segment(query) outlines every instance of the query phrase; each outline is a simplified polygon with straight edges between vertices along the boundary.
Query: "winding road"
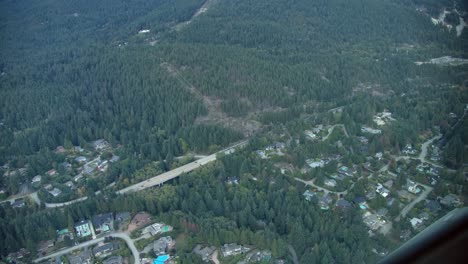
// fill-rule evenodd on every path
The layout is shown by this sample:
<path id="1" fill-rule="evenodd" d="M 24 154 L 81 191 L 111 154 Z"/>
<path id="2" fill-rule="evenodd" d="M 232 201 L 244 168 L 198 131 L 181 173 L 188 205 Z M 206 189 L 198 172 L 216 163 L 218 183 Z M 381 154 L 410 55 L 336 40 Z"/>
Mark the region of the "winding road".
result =
<path id="1" fill-rule="evenodd" d="M 62 256 L 71 252 L 82 248 L 87 247 L 100 243 L 104 241 L 105 237 L 100 237 L 102 238 L 98 238 L 88 241 L 84 242 L 78 245 L 68 248 L 59 251 L 40 258 L 35 259 L 33 262 L 36 263 L 49 259 Z M 134 244 L 132 239 L 128 236 L 128 234 L 121 232 L 116 232 L 112 233 L 108 233 L 106 236 L 110 236 L 119 238 L 124 240 L 131 251 L 134 258 L 134 263 L 136 264 L 140 264 L 140 256 L 138 251 Z"/>

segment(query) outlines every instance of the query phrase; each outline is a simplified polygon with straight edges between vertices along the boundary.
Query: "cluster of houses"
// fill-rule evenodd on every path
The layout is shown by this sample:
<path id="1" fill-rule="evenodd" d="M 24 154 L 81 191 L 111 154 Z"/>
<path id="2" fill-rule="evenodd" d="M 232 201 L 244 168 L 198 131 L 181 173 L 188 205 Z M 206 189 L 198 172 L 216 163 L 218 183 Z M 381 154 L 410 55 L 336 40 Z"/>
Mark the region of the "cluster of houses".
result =
<path id="1" fill-rule="evenodd" d="M 246 254 L 245 259 L 238 263 L 267 263 L 271 261 L 272 255 L 270 251 L 266 250 L 258 250 L 254 249 L 234 243 L 224 244 L 220 249 L 221 255 L 225 258 L 242 254 Z M 210 262 L 212 259 L 214 253 L 216 252 L 217 248 L 213 246 L 208 246 L 196 245 L 192 252 L 197 255 L 205 262 Z M 280 262 L 274 262 L 277 263 L 282 263 Z"/>
<path id="2" fill-rule="evenodd" d="M 116 255 L 112 256 L 113 253 L 121 248 L 120 242 L 102 242 L 95 246 L 91 249 L 87 249 L 74 254 L 70 254 L 66 256 L 69 264 L 90 264 L 95 263 L 95 259 L 100 259 L 100 263 L 107 264 L 124 264 L 124 259 L 121 255 Z"/>
<path id="3" fill-rule="evenodd" d="M 94 238 L 100 234 L 107 233 L 114 230 L 114 226 L 122 225 L 120 224 L 130 221 L 131 215 L 129 212 L 121 212 L 115 214 L 111 213 L 107 213 L 96 215 L 92 217 L 92 221 L 88 220 L 83 220 L 76 223 L 75 222 L 74 229 L 77 237 L 80 239 L 86 238 L 91 236 Z"/>
<path id="4" fill-rule="evenodd" d="M 112 150 L 110 145 L 105 139 L 100 139 L 89 143 L 93 151 L 88 151 L 79 146 L 75 146 L 70 149 L 66 149 L 62 146 L 58 146 L 53 152 L 65 155 L 65 160 L 42 174 L 38 174 L 31 178 L 29 185 L 36 189 L 43 187 L 45 193 L 49 193 L 51 197 L 58 197 L 76 189 L 75 185 L 87 176 L 94 176 L 106 171 L 111 164 L 119 161 L 120 157 L 114 154 L 107 159 L 101 160 L 100 155 L 105 151 Z M 24 176 L 28 174 L 29 169 L 28 165 L 12 171 L 7 164 L 0 168 L 1 171 L 5 170 L 4 177 L 11 177 L 19 175 Z M 0 186 L 1 193 L 7 193 L 7 189 Z M 22 185 L 29 186 L 26 181 Z M 54 182 L 53 186 L 49 183 Z"/>

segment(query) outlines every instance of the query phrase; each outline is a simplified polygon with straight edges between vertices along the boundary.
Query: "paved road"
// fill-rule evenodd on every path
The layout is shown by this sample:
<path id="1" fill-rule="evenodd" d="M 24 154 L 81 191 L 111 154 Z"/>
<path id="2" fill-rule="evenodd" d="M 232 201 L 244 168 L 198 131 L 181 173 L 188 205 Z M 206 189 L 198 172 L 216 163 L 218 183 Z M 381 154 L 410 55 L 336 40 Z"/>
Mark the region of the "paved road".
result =
<path id="1" fill-rule="evenodd" d="M 68 248 L 59 251 L 40 258 L 35 259 L 33 262 L 36 263 L 49 259 L 62 256 L 76 250 L 94 245 L 104 241 L 104 237 L 100 237 L 102 238 L 99 238 L 84 242 L 78 245 Z M 140 258 L 139 253 L 134 244 L 132 240 L 126 233 L 117 232 L 115 233 L 109 233 L 108 235 L 122 239 L 126 242 L 132 253 L 134 257 L 134 263 L 136 264 L 140 264 Z"/>
<path id="2" fill-rule="evenodd" d="M 439 140 L 442 136 L 440 133 L 439 135 L 434 137 L 422 144 L 421 148 L 421 152 L 418 158 L 421 162 L 425 162 L 437 167 L 442 167 L 442 166 L 435 164 L 430 161 L 426 160 L 428 146 L 434 142 L 435 140 Z"/>
<path id="3" fill-rule="evenodd" d="M 218 250 L 217 250 L 212 254 L 211 259 L 213 262 L 213 263 L 218 264 L 220 264 L 220 262 L 218 258 Z"/>
<path id="4" fill-rule="evenodd" d="M 117 191 L 117 194 L 121 194 L 141 191 L 141 190 L 163 184 L 163 183 L 173 179 L 179 176 L 184 173 L 190 172 L 198 168 L 211 162 L 216 160 L 216 153 L 206 157 L 187 164 L 170 171 L 161 174 L 139 183 L 132 185 L 121 190 Z"/>
<path id="5" fill-rule="evenodd" d="M 296 253 L 294 249 L 291 245 L 288 244 L 288 249 L 291 255 L 293 263 L 295 264 L 299 264 L 298 258 Z"/>
<path id="6" fill-rule="evenodd" d="M 207 156 L 197 155 L 193 157 L 201 157 L 200 159 L 182 166 L 170 171 L 166 172 L 130 186 L 116 192 L 117 194 L 121 194 L 135 192 L 139 191 L 162 184 L 167 181 L 171 180 L 181 175 L 181 174 L 190 172 L 198 168 L 211 162 L 216 160 L 216 155 L 220 153 L 229 154 L 234 153 L 236 148 L 246 146 L 249 140 L 245 140 L 235 144 L 214 154 Z M 56 208 L 65 206 L 82 201 L 83 201 L 89 198 L 86 196 L 77 199 L 61 203 L 45 203 L 46 208 Z M 37 203 L 41 203 L 37 196 L 37 192 L 31 194 L 25 195 L 19 197 L 11 198 L 1 202 L 13 201 L 16 199 L 25 197 L 30 196 Z M 100 191 L 96 192 L 97 195 Z"/>
<path id="7" fill-rule="evenodd" d="M 244 146 L 248 143 L 248 139 L 232 146 L 222 150 L 214 154 L 205 157 L 172 170 L 153 177 L 125 188 L 116 192 L 117 194 L 121 194 L 135 192 L 139 191 L 156 186 L 180 176 L 181 174 L 190 172 L 202 166 L 212 162 L 216 160 L 216 155 L 220 153 L 229 154 L 234 153 L 236 148 Z"/>
<path id="8" fill-rule="evenodd" d="M 425 189 L 421 194 L 421 195 L 406 206 L 402 209 L 400 213 L 396 218 L 395 220 L 398 221 L 402 218 L 400 217 L 406 217 L 407 213 L 418 203 L 423 200 L 426 199 L 427 195 L 434 189 L 432 187 L 419 183 L 415 182 L 415 183 L 424 187 Z"/>
<path id="9" fill-rule="evenodd" d="M 48 208 L 56 208 L 65 206 L 73 204 L 77 202 L 83 201 L 88 199 L 88 197 L 86 196 L 84 197 L 83 197 L 73 200 L 61 203 L 45 203 L 45 207 Z"/>
<path id="10" fill-rule="evenodd" d="M 427 195 L 433 190 L 433 188 L 427 185 L 422 184 L 417 182 L 414 182 L 417 184 L 423 186 L 425 190 L 414 200 L 403 208 L 400 213 L 394 220 L 398 221 L 402 218 L 400 217 L 406 217 L 407 213 L 418 203 L 423 200 L 426 199 Z M 421 148 L 421 152 L 418 158 L 413 158 L 409 156 L 399 156 L 395 158 L 395 160 L 408 159 L 418 159 L 422 162 L 430 163 L 431 164 L 435 166 L 442 167 L 439 165 L 433 164 L 433 163 L 426 160 L 428 146 L 434 142 L 436 140 L 440 139 L 442 135 L 438 135 L 430 139 L 422 144 Z M 388 164 L 387 164 L 379 170 L 379 172 L 388 171 Z M 390 172 L 387 172 L 395 176 L 397 176 L 396 175 Z"/>
<path id="11" fill-rule="evenodd" d="M 439 139 L 443 136 L 442 135 L 438 135 L 428 140 L 422 144 L 421 148 L 421 152 L 417 158 L 409 156 L 402 156 L 392 157 L 397 161 L 398 161 L 402 159 L 407 160 L 412 159 L 416 159 L 420 160 L 421 163 L 427 163 L 432 165 L 435 167 L 443 168 L 443 166 L 439 165 L 427 160 L 426 158 L 428 150 L 428 146 L 434 142 L 434 141 Z M 390 164 L 387 164 L 380 169 L 379 168 L 379 172 L 387 171 L 388 169 L 388 165 Z"/>

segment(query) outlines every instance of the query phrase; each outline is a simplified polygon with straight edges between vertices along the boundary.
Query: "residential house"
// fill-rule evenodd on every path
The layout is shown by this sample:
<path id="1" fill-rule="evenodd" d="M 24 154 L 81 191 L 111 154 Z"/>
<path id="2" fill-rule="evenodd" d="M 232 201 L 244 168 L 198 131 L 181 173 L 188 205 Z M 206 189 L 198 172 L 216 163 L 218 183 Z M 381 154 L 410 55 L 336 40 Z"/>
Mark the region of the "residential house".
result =
<path id="1" fill-rule="evenodd" d="M 309 130 L 306 130 L 304 133 L 308 138 L 313 140 L 317 139 L 317 135 L 313 132 Z"/>
<path id="2" fill-rule="evenodd" d="M 380 134 L 383 132 L 379 129 L 374 129 L 369 127 L 363 126 L 362 125 L 361 130 L 363 133 L 376 134 Z"/>
<path id="3" fill-rule="evenodd" d="M 12 206 L 10 207 L 16 208 L 20 208 L 25 206 L 25 204 L 26 204 L 24 199 L 17 199 L 13 201 L 12 201 L 10 205 Z"/>
<path id="4" fill-rule="evenodd" d="M 101 263 L 105 264 L 123 264 L 123 260 L 122 256 L 111 256 L 113 257 L 108 258 Z"/>
<path id="5" fill-rule="evenodd" d="M 413 155 L 416 154 L 416 149 L 413 148 L 411 144 L 407 144 L 402 152 L 407 155 L 411 155 L 409 154 Z"/>
<path id="6" fill-rule="evenodd" d="M 196 245 L 194 249 L 193 248 L 193 253 L 200 256 L 201 257 L 203 261 L 208 262 L 211 260 L 211 257 L 214 252 L 215 252 L 216 248 L 212 246 L 213 247 L 203 247 L 200 245 Z"/>
<path id="7" fill-rule="evenodd" d="M 235 184 L 239 184 L 239 179 L 240 181 L 239 177 L 238 177 L 232 176 L 234 177 L 228 177 L 227 181 L 225 182 L 230 185 Z"/>
<path id="8" fill-rule="evenodd" d="M 143 30 L 139 30 L 138 33 L 139 34 L 145 34 L 150 32 L 150 29 L 141 29 Z"/>
<path id="9" fill-rule="evenodd" d="M 98 139 L 98 140 L 91 142 L 91 144 L 95 150 L 102 150 L 108 147 L 109 146 L 108 142 L 103 139 Z"/>
<path id="10" fill-rule="evenodd" d="M 422 225 L 423 221 L 421 219 L 417 218 L 412 218 L 410 221 L 411 224 L 414 229 L 416 229 Z"/>
<path id="11" fill-rule="evenodd" d="M 356 170 L 353 168 L 351 168 L 346 166 L 342 166 L 338 169 L 338 173 L 346 176 L 351 177 L 356 173 Z"/>
<path id="12" fill-rule="evenodd" d="M 408 179 L 407 180 L 407 189 L 410 193 L 417 194 L 420 192 L 421 192 L 421 190 L 416 183 Z"/>
<path id="13" fill-rule="evenodd" d="M 256 152 L 258 156 L 259 155 L 261 159 L 266 159 L 268 158 L 265 152 L 266 151 L 261 150 L 257 150 Z"/>
<path id="14" fill-rule="evenodd" d="M 362 164 L 363 168 L 369 171 L 372 171 L 372 165 L 370 161 L 366 161 L 366 162 Z"/>
<path id="15" fill-rule="evenodd" d="M 94 257 L 98 257 L 111 252 L 119 249 L 119 243 L 104 243 L 106 244 L 99 245 L 94 248 L 93 249 L 93 254 L 96 256 Z"/>
<path id="16" fill-rule="evenodd" d="M 310 191 L 311 190 L 306 190 L 303 194 L 303 195 L 307 201 L 312 201 L 313 197 L 317 196 L 316 195 L 316 192 Z"/>
<path id="17" fill-rule="evenodd" d="M 322 160 L 317 160 L 309 159 L 305 161 L 307 162 L 305 163 L 307 163 L 309 167 L 314 168 L 323 167 L 325 164 L 326 163 Z"/>
<path id="18" fill-rule="evenodd" d="M 93 216 L 92 222 L 94 229 L 96 233 L 102 233 L 111 231 L 113 228 L 113 214 L 111 213 L 103 213 L 105 214 L 101 214 Z"/>
<path id="19" fill-rule="evenodd" d="M 369 200 L 371 200 L 375 198 L 376 196 L 375 192 L 373 191 L 369 191 L 367 192 L 366 193 L 366 198 Z"/>
<path id="20" fill-rule="evenodd" d="M 153 242 L 153 251 L 156 256 L 162 255 L 165 254 L 173 248 L 175 244 L 175 241 L 169 236 L 165 236 L 167 237 L 162 237 L 157 240 Z"/>
<path id="21" fill-rule="evenodd" d="M 384 187 L 379 183 L 378 184 L 376 188 L 376 192 L 380 194 L 381 196 L 385 198 L 386 197 L 390 194 L 390 191 Z"/>
<path id="22" fill-rule="evenodd" d="M 428 213 L 427 212 L 423 212 L 419 214 L 418 217 L 419 218 L 424 221 L 426 221 L 430 219 L 430 217 Z"/>
<path id="23" fill-rule="evenodd" d="M 97 167 L 98 170 L 102 172 L 105 172 L 107 170 L 108 166 L 108 162 L 109 161 L 105 160 L 101 162 L 100 162 Z"/>
<path id="24" fill-rule="evenodd" d="M 70 163 L 66 162 L 61 162 L 59 166 L 63 167 L 64 169 L 69 170 L 73 167 L 72 166 Z"/>
<path id="25" fill-rule="evenodd" d="M 353 203 L 356 204 L 360 204 L 365 202 L 365 198 L 361 196 L 357 196 L 359 197 L 355 197 L 353 200 Z"/>
<path id="26" fill-rule="evenodd" d="M 80 153 L 84 151 L 84 149 L 80 146 L 74 146 L 74 150 L 75 152 L 79 152 Z"/>
<path id="27" fill-rule="evenodd" d="M 65 148 L 62 146 L 58 146 L 55 150 L 54 152 L 57 153 L 64 153 L 65 152 Z"/>
<path id="28" fill-rule="evenodd" d="M 80 181 L 83 177 L 83 174 L 81 173 L 77 175 L 72 179 L 76 182 Z"/>
<path id="29" fill-rule="evenodd" d="M 230 244 L 225 244 L 221 247 L 221 251 L 224 258 L 225 257 L 236 255 L 247 252 L 251 249 L 235 244 L 237 243 L 232 243 Z"/>
<path id="30" fill-rule="evenodd" d="M 378 217 L 383 217 L 387 215 L 388 211 L 388 209 L 384 208 L 382 208 L 378 210 L 377 213 L 376 213 Z"/>
<path id="31" fill-rule="evenodd" d="M 334 174 L 330 176 L 332 178 L 336 180 L 343 181 L 345 178 L 346 177 L 340 174 Z"/>
<path id="32" fill-rule="evenodd" d="M 366 212 L 363 216 L 363 222 L 372 230 L 376 230 L 381 227 L 382 223 L 382 221 L 377 218 L 379 217 L 375 214 L 371 214 L 370 212 Z"/>
<path id="33" fill-rule="evenodd" d="M 75 187 L 72 181 L 68 181 L 64 184 L 71 189 Z"/>
<path id="34" fill-rule="evenodd" d="M 116 213 L 115 217 L 115 221 L 118 222 L 123 223 L 121 222 L 126 222 L 131 220 L 131 213 L 129 212 L 118 212 L 120 213 Z"/>
<path id="35" fill-rule="evenodd" d="M 59 196 L 62 192 L 61 190 L 57 188 L 54 188 L 50 191 L 48 192 L 54 197 L 55 197 Z"/>
<path id="36" fill-rule="evenodd" d="M 369 151 L 369 146 L 365 144 L 361 145 L 359 147 L 359 152 L 363 154 L 367 154 Z"/>
<path id="37" fill-rule="evenodd" d="M 92 253 L 90 250 L 86 250 L 81 252 L 76 255 L 68 255 L 67 257 L 70 264 L 89 264 L 94 263 L 93 260 Z"/>
<path id="38" fill-rule="evenodd" d="M 351 208 L 351 205 L 347 200 L 343 199 L 339 199 L 336 204 L 336 207 L 341 210 L 345 211 Z"/>
<path id="39" fill-rule="evenodd" d="M 38 245 L 37 250 L 43 254 L 47 254 L 47 252 L 49 249 L 54 247 L 55 243 L 55 241 L 53 240 L 47 240 L 45 241 L 41 241 Z"/>
<path id="40" fill-rule="evenodd" d="M 48 191 L 52 190 L 53 188 L 52 184 L 48 184 L 44 186 L 44 189 Z"/>
<path id="41" fill-rule="evenodd" d="M 57 174 L 57 171 L 54 169 L 52 169 L 46 172 L 46 174 L 50 176 L 53 176 Z"/>
<path id="42" fill-rule="evenodd" d="M 369 141 L 366 137 L 362 136 L 358 136 L 357 138 L 361 144 L 368 144 Z"/>
<path id="43" fill-rule="evenodd" d="M 66 229 L 58 230 L 57 231 L 57 241 L 58 243 L 64 241 L 67 236 L 70 240 L 72 240 L 74 239 L 73 234 L 68 228 L 64 228 Z"/>
<path id="44" fill-rule="evenodd" d="M 445 206 L 455 206 L 461 203 L 457 196 L 453 194 L 447 194 L 441 201 L 440 199 L 440 204 L 444 205 Z"/>
<path id="45" fill-rule="evenodd" d="M 261 250 L 263 251 L 258 251 L 254 253 L 254 254 L 247 258 L 248 262 L 259 263 L 269 263 L 271 259 L 272 255 L 272 254 L 270 251 L 266 250 Z"/>
<path id="46" fill-rule="evenodd" d="M 37 175 L 32 178 L 32 182 L 30 183 L 34 184 L 36 183 L 40 183 L 42 178 L 41 175 Z"/>
<path id="47" fill-rule="evenodd" d="M 378 158 L 376 159 L 381 160 L 383 156 L 383 153 L 382 152 L 378 152 L 375 154 L 375 158 Z"/>
<path id="48" fill-rule="evenodd" d="M 120 157 L 116 155 L 113 155 L 111 159 L 110 160 L 111 163 L 114 163 L 120 160 Z"/>
<path id="49" fill-rule="evenodd" d="M 317 125 L 316 127 L 312 128 L 312 132 L 316 134 L 320 133 L 324 128 L 325 127 L 321 124 Z"/>
<path id="50" fill-rule="evenodd" d="M 319 198 L 318 204 L 322 210 L 327 210 L 329 209 L 329 205 L 333 202 L 333 199 L 327 194 L 326 194 Z"/>
<path id="51" fill-rule="evenodd" d="M 439 202 L 435 200 L 427 200 L 426 203 L 426 208 L 430 211 L 434 213 L 439 211 L 441 210 L 441 206 Z"/>
<path id="52" fill-rule="evenodd" d="M 173 227 L 166 225 L 162 223 L 155 223 L 145 228 L 142 233 L 144 234 L 149 233 L 152 235 L 150 236 L 155 236 L 155 235 L 171 231 L 173 228 Z"/>
<path id="53" fill-rule="evenodd" d="M 408 240 L 411 236 L 411 231 L 408 229 L 404 230 L 400 233 L 400 239 L 404 241 Z"/>
<path id="54" fill-rule="evenodd" d="M 83 156 L 78 156 L 80 157 L 76 157 L 75 160 L 76 162 L 81 163 L 85 163 L 87 160 L 87 158 Z"/>
<path id="55" fill-rule="evenodd" d="M 329 187 L 336 187 L 337 183 L 334 179 L 325 179 L 324 184 Z"/>
<path id="56" fill-rule="evenodd" d="M 389 180 L 387 181 L 382 185 L 385 186 L 386 188 L 390 188 L 388 189 L 392 188 L 393 184 L 394 184 L 393 180 Z"/>
<path id="57" fill-rule="evenodd" d="M 83 220 L 75 224 L 74 228 L 78 238 L 83 238 L 92 235 L 91 227 L 88 220 Z"/>

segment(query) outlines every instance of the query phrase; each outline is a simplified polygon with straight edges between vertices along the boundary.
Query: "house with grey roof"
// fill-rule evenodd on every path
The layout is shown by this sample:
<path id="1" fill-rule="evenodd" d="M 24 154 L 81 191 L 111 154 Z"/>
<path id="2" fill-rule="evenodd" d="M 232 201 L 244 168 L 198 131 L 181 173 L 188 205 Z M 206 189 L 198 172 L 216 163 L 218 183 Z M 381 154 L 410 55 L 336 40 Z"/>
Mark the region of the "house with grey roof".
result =
<path id="1" fill-rule="evenodd" d="M 101 214 L 93 216 L 92 221 L 95 232 L 98 233 L 107 232 L 112 230 L 113 228 L 113 214 L 111 213 L 103 213 L 105 214 Z"/>
<path id="2" fill-rule="evenodd" d="M 97 257 L 98 257 L 111 252 L 119 249 L 119 243 L 107 243 L 95 247 L 93 250 L 93 254 Z"/>
<path id="3" fill-rule="evenodd" d="M 68 255 L 67 257 L 70 264 L 89 264 L 93 263 L 93 261 L 92 252 L 89 250 L 84 250 L 86 251 L 81 251 L 79 254 L 75 255 Z"/>
<path id="4" fill-rule="evenodd" d="M 105 264 L 123 264 L 123 260 L 122 256 L 111 256 L 113 257 L 108 258 L 101 263 Z"/>
<path id="5" fill-rule="evenodd" d="M 200 245 L 196 245 L 194 249 L 193 248 L 193 253 L 201 257 L 203 261 L 208 262 L 209 262 L 213 253 L 214 253 L 216 249 L 217 248 L 213 246 L 209 247 L 203 247 Z"/>

